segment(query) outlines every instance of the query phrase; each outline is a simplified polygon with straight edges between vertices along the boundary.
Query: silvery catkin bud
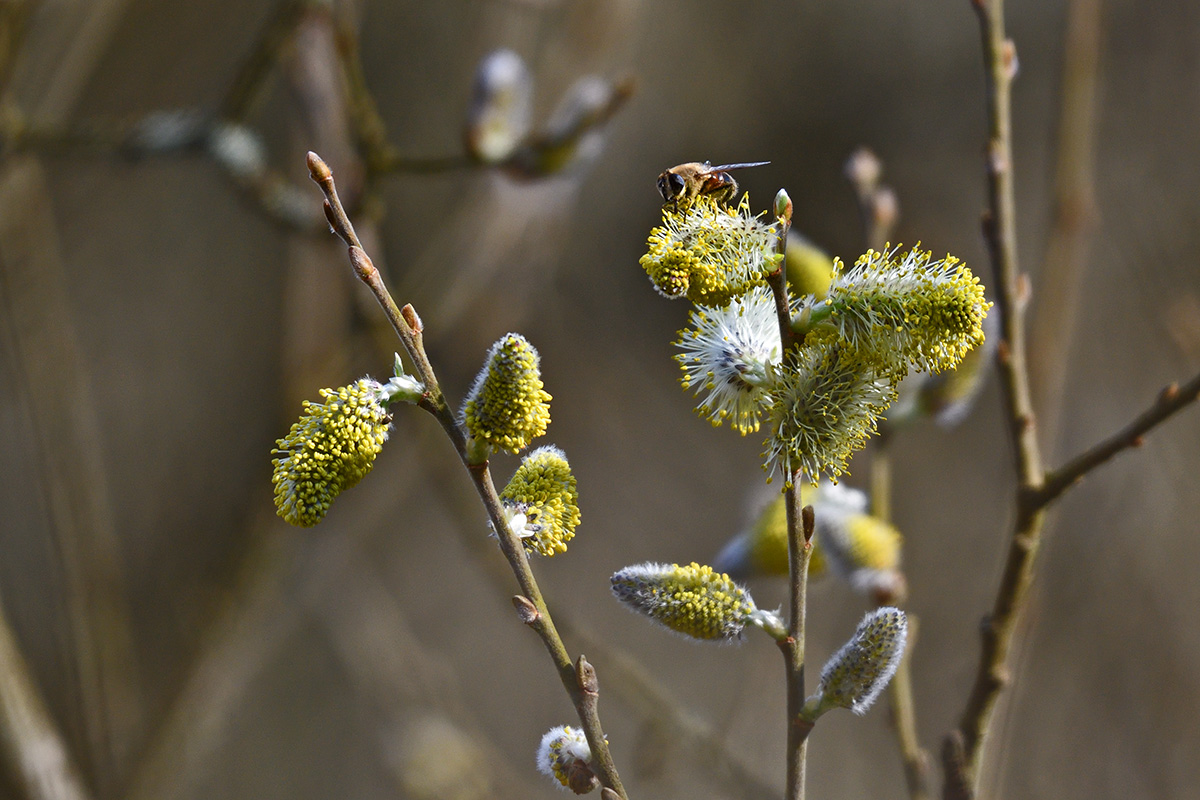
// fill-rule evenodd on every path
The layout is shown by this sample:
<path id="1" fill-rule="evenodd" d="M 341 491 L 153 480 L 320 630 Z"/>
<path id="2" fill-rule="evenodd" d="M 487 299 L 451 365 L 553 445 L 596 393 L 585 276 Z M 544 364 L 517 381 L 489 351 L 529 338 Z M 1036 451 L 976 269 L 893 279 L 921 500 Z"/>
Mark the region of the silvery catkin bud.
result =
<path id="1" fill-rule="evenodd" d="M 817 689 L 807 700 L 800 715 L 809 721 L 813 721 L 830 709 L 838 707 L 847 708 L 859 715 L 864 714 L 891 678 L 899 664 L 906 644 L 907 620 L 903 611 L 893 607 L 883 607 L 868 613 L 860 623 L 851 639 L 836 652 L 823 667 Z"/>

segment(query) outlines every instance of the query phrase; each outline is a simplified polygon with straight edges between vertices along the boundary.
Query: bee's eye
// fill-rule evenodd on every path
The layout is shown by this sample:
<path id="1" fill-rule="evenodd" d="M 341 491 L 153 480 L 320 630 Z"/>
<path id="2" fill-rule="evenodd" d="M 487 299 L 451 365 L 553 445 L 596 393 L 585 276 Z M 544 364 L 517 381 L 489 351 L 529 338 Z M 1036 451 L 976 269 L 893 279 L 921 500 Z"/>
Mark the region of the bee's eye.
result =
<path id="1" fill-rule="evenodd" d="M 682 193 L 685 187 L 685 183 L 681 176 L 671 172 L 668 179 L 670 183 L 673 193 L 676 194 Z"/>

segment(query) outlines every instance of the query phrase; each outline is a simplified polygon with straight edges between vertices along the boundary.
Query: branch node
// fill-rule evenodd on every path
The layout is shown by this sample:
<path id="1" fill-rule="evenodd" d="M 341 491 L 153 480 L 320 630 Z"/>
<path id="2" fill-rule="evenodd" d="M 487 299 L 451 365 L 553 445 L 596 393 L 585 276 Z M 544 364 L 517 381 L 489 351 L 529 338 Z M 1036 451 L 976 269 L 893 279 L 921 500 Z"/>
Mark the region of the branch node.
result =
<path id="1" fill-rule="evenodd" d="M 1007 79 L 1011 81 L 1016 77 L 1019 71 L 1019 63 L 1015 43 L 1011 38 L 1005 40 L 1003 46 L 1001 53 L 1002 65 Z"/>
<path id="2" fill-rule="evenodd" d="M 812 505 L 805 505 L 802 510 L 802 527 L 804 539 L 806 545 L 810 543 L 814 533 L 815 527 L 815 513 Z"/>
<path id="3" fill-rule="evenodd" d="M 419 333 L 423 332 L 423 323 L 419 315 L 411 304 L 406 304 L 401 310 L 401 315 L 409 325 L 415 333 Z"/>
<path id="4" fill-rule="evenodd" d="M 598 681 L 594 667 L 586 659 L 585 655 L 580 655 L 576 662 L 576 674 L 579 686 L 584 693 L 590 696 L 598 696 L 599 689 L 598 685 Z"/>
<path id="5" fill-rule="evenodd" d="M 1158 401 L 1161 404 L 1165 404 L 1174 401 L 1179 395 L 1180 391 L 1178 383 L 1173 382 L 1162 389 L 1159 396 Z"/>
<path id="6" fill-rule="evenodd" d="M 511 600 L 521 622 L 526 625 L 532 626 L 540 620 L 541 616 L 535 604 L 528 598 L 523 595 L 514 595 Z"/>
<path id="7" fill-rule="evenodd" d="M 369 281 L 373 276 L 377 275 L 377 270 L 374 266 L 372 261 L 365 251 L 356 246 L 349 247 L 349 256 L 352 267 L 359 278 L 365 282 Z"/>

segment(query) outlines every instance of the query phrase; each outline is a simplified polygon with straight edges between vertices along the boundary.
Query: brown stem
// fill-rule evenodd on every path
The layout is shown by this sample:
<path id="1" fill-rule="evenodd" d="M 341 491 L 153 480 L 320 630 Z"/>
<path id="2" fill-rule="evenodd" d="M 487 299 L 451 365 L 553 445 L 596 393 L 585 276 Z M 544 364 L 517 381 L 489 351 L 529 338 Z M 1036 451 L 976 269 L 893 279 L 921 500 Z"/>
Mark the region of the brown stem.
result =
<path id="1" fill-rule="evenodd" d="M 1011 137 L 1011 82 L 1015 73 L 1016 53 L 1004 30 L 1004 0 L 971 0 L 979 19 L 983 47 L 988 124 L 988 142 L 986 151 L 989 209 L 982 223 L 998 287 L 997 302 L 1002 329 L 997 361 L 1017 476 L 1016 519 L 1009 554 L 993 610 L 982 626 L 982 653 L 976 679 L 958 728 L 962 741 L 961 775 L 947 776 L 947 781 L 977 783 L 984 741 L 999 692 L 1008 683 L 1007 664 L 1018 617 L 1030 585 L 1044 518 L 1041 508 L 1031 502 L 1042 485 L 1043 477 L 1028 378 L 1023 313 L 1025 286 L 1018 267 Z"/>
<path id="2" fill-rule="evenodd" d="M 814 723 L 802 718 L 801 712 L 805 701 L 805 647 L 807 579 L 815 517 L 811 506 L 799 507 L 799 491 L 796 484 L 802 477 L 798 473 L 791 476 L 786 492 L 790 577 L 788 637 L 778 642 L 785 660 L 787 717 L 787 785 L 785 797 L 789 800 L 802 800 L 805 796 L 807 739 Z"/>
<path id="3" fill-rule="evenodd" d="M 484 505 L 504 555 L 520 587 L 525 603 L 517 604 L 522 618 L 541 638 L 574 705 L 592 752 L 592 768 L 600 782 L 623 799 L 627 797 L 609 750 L 596 708 L 597 684 L 593 677 L 584 681 L 582 668 L 577 669 L 556 629 L 530 566 L 523 544 L 509 527 L 487 465 L 469 463 L 465 435 L 441 393 L 438 382 L 424 349 L 420 319 L 410 305 L 399 309 L 362 246 L 338 196 L 332 173 L 321 157 L 310 151 L 308 158 L 309 173 L 325 194 L 325 214 L 333 230 L 348 246 L 351 265 L 357 275 L 371 290 L 393 326 L 425 387 L 425 396 L 420 405 L 433 414 L 450 438 Z"/>
<path id="4" fill-rule="evenodd" d="M 1049 472 L 1043 484 L 1033 501 L 1042 506 L 1048 505 L 1092 470 L 1108 461 L 1123 450 L 1140 446 L 1146 433 L 1188 405 L 1196 401 L 1200 393 L 1200 373 L 1181 387 L 1176 384 L 1172 384 L 1163 389 L 1153 405 L 1126 426 L 1073 458 L 1062 466 Z"/>

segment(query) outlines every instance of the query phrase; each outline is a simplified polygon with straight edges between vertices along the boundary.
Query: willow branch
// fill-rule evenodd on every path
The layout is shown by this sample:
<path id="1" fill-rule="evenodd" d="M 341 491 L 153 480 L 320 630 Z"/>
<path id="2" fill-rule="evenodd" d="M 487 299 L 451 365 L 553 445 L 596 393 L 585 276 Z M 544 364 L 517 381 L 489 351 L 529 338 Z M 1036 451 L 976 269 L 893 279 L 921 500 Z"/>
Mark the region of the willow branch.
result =
<path id="1" fill-rule="evenodd" d="M 788 637 L 778 643 L 785 659 L 787 726 L 787 785 L 785 797 L 789 800 L 802 800 L 805 796 L 807 739 L 814 726 L 812 722 L 802 718 L 801 713 L 805 699 L 805 648 L 807 580 L 815 518 L 811 506 L 799 507 L 799 491 L 796 485 L 801 475 L 791 475 L 786 500 L 790 574 Z"/>
<path id="2" fill-rule="evenodd" d="M 362 246 L 338 196 L 332 173 L 321 158 L 310 151 L 308 158 L 309 173 L 325 194 L 325 213 L 333 231 L 347 244 L 350 263 L 356 274 L 372 291 L 400 339 L 426 389 L 420 405 L 434 415 L 450 438 L 460 459 L 470 475 L 497 536 L 500 547 L 516 578 L 522 594 L 515 601 L 521 619 L 539 635 L 549 654 L 563 685 L 574 705 L 592 752 L 592 768 L 602 785 L 622 798 L 627 797 L 612 759 L 597 711 L 598 687 L 594 672 L 581 655 L 579 664 L 573 663 L 556 629 L 542 594 L 530 567 L 524 546 L 508 525 L 487 464 L 470 464 L 466 448 L 465 435 L 446 402 L 424 349 L 420 319 L 410 305 L 398 308 Z"/>
<path id="3" fill-rule="evenodd" d="M 562 635 L 578 643 L 581 648 L 604 663 L 606 691 L 636 711 L 647 723 L 662 726 L 664 738 L 689 759 L 689 767 L 707 776 L 729 796 L 752 800 L 778 799 L 778 791 L 731 752 L 727 741 L 708 723 L 686 710 L 634 655 L 597 636 L 578 621 L 574 614 L 559 609 L 556 614 L 556 626 Z M 510 578 L 504 567 L 494 560 L 490 542 L 482 537 L 470 535 L 473 522 L 459 492 L 460 484 L 439 462 L 428 477 L 434 492 L 439 494 L 445 509 L 461 523 L 454 526 L 463 545 L 477 558 L 487 580 L 502 591 Z"/>
<path id="4" fill-rule="evenodd" d="M 989 136 L 986 158 L 990 207 L 983 226 L 999 288 L 997 299 L 1003 329 L 997 360 L 1017 475 L 1016 516 L 1007 559 L 992 611 L 981 626 L 982 650 L 975 680 L 958 727 L 947 739 L 947 760 L 946 793 L 959 792 L 966 786 L 977 785 L 987 736 L 999 694 L 1011 680 L 1007 666 L 1021 611 L 1026 604 L 1043 528 L 1045 508 L 1086 473 L 1128 447 L 1134 446 L 1146 432 L 1195 399 L 1200 390 L 1200 375 L 1180 390 L 1168 388 L 1153 407 L 1124 429 L 1045 478 L 1031 404 L 1024 332 L 1023 308 L 1028 286 L 1017 265 L 1011 138 L 1011 86 L 1016 64 L 1015 46 L 1006 37 L 1003 18 L 1004 0 L 971 0 L 980 22 L 983 45 Z"/>
<path id="5" fill-rule="evenodd" d="M 1009 680 L 1007 665 L 1019 612 L 1023 608 L 1031 582 L 1044 519 L 1042 507 L 1033 501 L 1043 482 L 1041 455 L 1037 439 L 1028 377 L 1024 325 L 1025 281 L 1018 268 L 1011 138 L 1011 86 L 1016 64 L 1015 47 L 1005 34 L 1003 0 L 972 0 L 980 25 L 983 48 L 988 132 L 986 155 L 989 207 L 982 224 L 998 286 L 997 303 L 1001 319 L 1001 338 L 997 360 L 1017 478 L 1015 522 L 1009 552 L 993 609 L 981 627 L 982 652 L 976 677 L 958 728 L 962 743 L 961 775 L 947 776 L 947 783 L 977 782 L 985 737 L 1000 693 Z"/>
<path id="6" fill-rule="evenodd" d="M 1105 463 L 1124 450 L 1140 446 L 1143 442 L 1145 434 L 1196 400 L 1200 394 L 1200 373 L 1182 386 L 1171 384 L 1162 390 L 1153 405 L 1125 427 L 1076 456 L 1059 468 L 1049 472 L 1043 485 L 1032 501 L 1042 506 L 1049 505 L 1068 489 L 1080 481 L 1087 473 Z"/>

